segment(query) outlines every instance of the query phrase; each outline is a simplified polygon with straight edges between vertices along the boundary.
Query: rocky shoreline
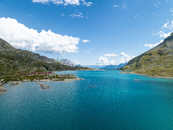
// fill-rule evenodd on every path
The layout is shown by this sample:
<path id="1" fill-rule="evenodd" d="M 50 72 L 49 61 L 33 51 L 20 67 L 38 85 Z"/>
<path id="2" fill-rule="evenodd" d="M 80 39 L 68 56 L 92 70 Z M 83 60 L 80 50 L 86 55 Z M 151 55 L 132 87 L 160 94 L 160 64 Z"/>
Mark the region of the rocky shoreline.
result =
<path id="1" fill-rule="evenodd" d="M 82 79 L 77 77 L 77 76 L 69 74 L 60 74 L 62 75 L 54 73 L 50 75 L 42 75 L 44 74 L 40 75 L 36 74 L 32 75 L 22 75 L 19 77 L 15 77 L 15 80 L 13 77 L 13 80 L 7 79 L 1 79 L 0 86 L 0 93 L 4 93 L 8 91 L 7 90 L 4 86 L 4 84 L 9 84 L 13 86 L 15 86 L 21 84 L 23 82 L 38 82 L 38 85 L 39 83 L 41 89 L 46 90 L 44 89 L 48 89 L 51 87 L 49 86 L 44 84 L 44 82 L 55 81 L 61 81 L 65 82 L 77 80 L 84 80 Z"/>
<path id="2" fill-rule="evenodd" d="M 168 77 L 170 76 L 166 77 L 168 76 L 154 76 L 146 74 L 144 74 L 133 72 L 121 71 L 122 74 L 135 74 L 143 76 L 146 76 L 154 78 L 158 78 L 169 79 L 173 79 L 173 77 Z"/>
<path id="3" fill-rule="evenodd" d="M 0 94 L 3 93 L 7 92 L 7 89 L 5 87 L 1 86 L 0 87 Z"/>

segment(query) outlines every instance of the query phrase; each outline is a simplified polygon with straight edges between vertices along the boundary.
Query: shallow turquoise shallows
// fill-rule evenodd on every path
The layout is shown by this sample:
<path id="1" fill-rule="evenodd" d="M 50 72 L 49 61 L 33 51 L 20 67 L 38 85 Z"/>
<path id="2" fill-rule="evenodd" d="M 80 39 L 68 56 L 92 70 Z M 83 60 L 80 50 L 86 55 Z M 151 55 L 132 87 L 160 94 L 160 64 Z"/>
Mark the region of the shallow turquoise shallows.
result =
<path id="1" fill-rule="evenodd" d="M 7 85 L 8 92 L 0 95 L 0 130 L 173 130 L 173 79 L 160 79 L 132 74 L 122 74 L 118 71 L 78 71 L 74 72 L 67 72 L 72 73 L 84 79 L 79 81 L 57 82 L 44 82 L 52 88 L 45 90 L 41 90 L 39 85 L 36 83 L 26 82 L 16 86 Z"/>

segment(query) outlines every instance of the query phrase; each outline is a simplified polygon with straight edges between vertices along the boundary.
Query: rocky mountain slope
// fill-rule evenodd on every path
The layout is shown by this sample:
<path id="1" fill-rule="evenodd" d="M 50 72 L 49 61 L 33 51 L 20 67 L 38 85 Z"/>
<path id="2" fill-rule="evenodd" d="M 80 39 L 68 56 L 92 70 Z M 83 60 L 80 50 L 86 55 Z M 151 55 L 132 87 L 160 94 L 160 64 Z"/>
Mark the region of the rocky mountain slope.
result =
<path id="1" fill-rule="evenodd" d="M 121 70 L 128 72 L 138 73 L 139 74 L 143 74 L 151 76 L 169 77 L 173 77 L 173 32 L 170 36 L 165 39 L 162 43 L 150 50 L 135 58 L 130 61 L 129 62 L 125 67 L 121 68 Z"/>

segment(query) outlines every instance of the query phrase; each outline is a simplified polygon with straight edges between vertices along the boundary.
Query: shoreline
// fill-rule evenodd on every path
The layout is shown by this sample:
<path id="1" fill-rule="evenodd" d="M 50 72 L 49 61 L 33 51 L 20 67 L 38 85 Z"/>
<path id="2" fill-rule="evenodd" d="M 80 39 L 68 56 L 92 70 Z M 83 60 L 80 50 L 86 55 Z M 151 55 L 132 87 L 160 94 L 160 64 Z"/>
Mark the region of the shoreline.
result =
<path id="1" fill-rule="evenodd" d="M 75 75 L 71 74 L 57 74 L 54 72 L 34 72 L 32 73 L 24 74 L 18 75 L 20 74 L 12 75 L 7 75 L 10 77 L 6 77 L 6 75 L 4 75 L 4 78 L 0 79 L 0 93 L 2 93 L 3 91 L 3 93 L 7 91 L 7 90 L 4 86 L 7 84 L 13 86 L 19 85 L 20 84 L 24 82 L 35 82 L 39 84 L 42 84 L 42 85 L 43 89 L 45 87 L 44 83 L 43 84 L 40 82 L 51 82 L 49 81 L 60 82 L 65 82 L 79 80 L 84 80 L 80 78 Z"/>
<path id="2" fill-rule="evenodd" d="M 7 90 L 4 86 L 0 86 L 0 94 L 6 93 L 7 91 Z"/>
<path id="3" fill-rule="evenodd" d="M 59 82 L 68 81 L 83 80 L 84 80 L 84 79 L 76 77 L 77 78 L 73 78 L 69 79 L 71 78 L 63 79 L 47 79 L 35 80 L 31 80 L 33 81 L 29 80 L 17 81 L 10 81 L 5 84 L 17 85 L 23 82 L 46 82 L 55 81 Z M 2 84 L 2 86 L 3 86 L 3 85 Z"/>
<path id="4" fill-rule="evenodd" d="M 12 86 L 15 86 L 25 82 L 35 82 L 41 86 L 39 87 L 43 90 L 51 88 L 51 87 L 43 83 L 46 82 L 51 82 L 49 81 L 58 82 L 68 82 L 73 81 L 84 80 L 84 79 L 77 77 L 76 78 L 60 79 L 56 80 L 58 79 L 55 80 L 54 78 L 53 80 L 49 79 L 35 80 L 30 81 L 32 80 L 15 81 L 10 81 L 2 85 L 1 83 L 0 88 L 0 94 L 3 94 L 7 92 L 7 89 L 3 86 L 6 84 L 8 84 Z"/>
<path id="5" fill-rule="evenodd" d="M 157 78 L 168 79 L 172 79 L 173 81 L 173 77 L 159 76 L 152 76 L 150 75 L 137 73 L 133 72 L 129 72 L 121 71 L 122 75 L 123 73 L 126 74 L 134 74 L 143 76 L 147 76 L 153 78 Z"/>

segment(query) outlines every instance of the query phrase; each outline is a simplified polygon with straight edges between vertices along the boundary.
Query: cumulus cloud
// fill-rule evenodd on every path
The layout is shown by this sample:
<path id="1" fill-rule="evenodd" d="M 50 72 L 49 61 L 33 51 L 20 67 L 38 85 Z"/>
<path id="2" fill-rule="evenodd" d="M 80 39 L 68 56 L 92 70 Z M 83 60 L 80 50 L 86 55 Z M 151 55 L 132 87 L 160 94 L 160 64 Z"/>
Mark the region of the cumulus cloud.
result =
<path id="1" fill-rule="evenodd" d="M 90 2 L 85 1 L 87 0 L 32 0 L 33 3 L 43 3 L 41 4 L 52 3 L 58 5 L 66 5 L 64 6 L 68 5 L 72 5 L 79 6 L 81 3 L 86 6 L 90 6 L 94 3 Z"/>
<path id="2" fill-rule="evenodd" d="M 98 64 L 101 65 L 115 65 L 116 63 L 117 62 L 113 59 L 109 59 L 109 58 L 104 56 L 100 56 L 98 60 Z"/>
<path id="3" fill-rule="evenodd" d="M 171 32 L 166 33 L 162 31 L 159 32 L 160 38 L 164 38 L 164 39 L 171 35 Z"/>
<path id="4" fill-rule="evenodd" d="M 7 41 L 17 48 L 24 49 L 32 51 L 51 52 L 60 53 L 64 52 L 69 53 L 73 53 L 77 51 L 78 49 L 77 45 L 79 44 L 80 40 L 80 38 L 64 35 L 62 35 L 55 33 L 50 30 L 47 31 L 45 30 L 40 31 L 40 32 L 34 29 L 30 28 L 29 28 L 23 24 L 19 23 L 16 19 L 10 18 L 0 18 L 0 38 L 1 38 Z"/>
<path id="5" fill-rule="evenodd" d="M 87 43 L 91 41 L 89 40 L 82 40 L 83 43 Z"/>
<path id="6" fill-rule="evenodd" d="M 104 54 L 104 55 L 99 57 L 98 62 L 99 65 L 117 65 L 122 63 L 126 63 L 133 58 L 134 58 L 134 56 L 130 56 L 124 52 L 122 52 L 118 55 L 114 53 L 110 53 Z"/>
<path id="7" fill-rule="evenodd" d="M 101 65 L 115 65 L 116 63 L 115 57 L 118 56 L 114 53 L 108 53 L 104 54 L 104 56 L 100 56 L 98 60 L 98 64 Z"/>

